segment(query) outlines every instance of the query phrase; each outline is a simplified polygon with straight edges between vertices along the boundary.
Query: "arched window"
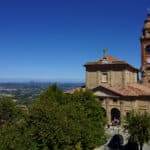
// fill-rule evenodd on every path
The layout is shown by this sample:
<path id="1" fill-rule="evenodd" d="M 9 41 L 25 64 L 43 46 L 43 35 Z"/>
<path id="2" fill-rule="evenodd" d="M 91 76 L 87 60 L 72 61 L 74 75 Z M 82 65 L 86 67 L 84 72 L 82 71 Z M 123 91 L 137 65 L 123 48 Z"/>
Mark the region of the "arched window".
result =
<path id="1" fill-rule="evenodd" d="M 149 55 L 150 55 L 150 45 L 146 46 L 146 54 Z"/>

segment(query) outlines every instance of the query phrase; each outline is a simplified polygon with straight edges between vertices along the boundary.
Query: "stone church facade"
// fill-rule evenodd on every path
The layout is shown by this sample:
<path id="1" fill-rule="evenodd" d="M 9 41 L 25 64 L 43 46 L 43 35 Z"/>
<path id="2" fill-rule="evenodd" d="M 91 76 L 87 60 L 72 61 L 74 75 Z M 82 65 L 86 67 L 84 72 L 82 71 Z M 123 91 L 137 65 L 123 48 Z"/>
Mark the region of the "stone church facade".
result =
<path id="1" fill-rule="evenodd" d="M 126 62 L 115 58 L 112 56 L 106 54 L 106 50 L 104 50 L 104 54 L 103 57 L 93 62 L 88 62 L 84 65 L 86 70 L 86 83 L 85 88 L 92 90 L 97 99 L 102 105 L 103 109 L 106 114 L 109 123 L 110 123 L 116 119 L 120 121 L 122 123 L 124 119 L 123 118 L 132 110 L 144 112 L 150 112 L 150 15 L 149 13 L 146 20 L 145 20 L 142 34 L 141 39 L 141 69 L 139 70 Z M 142 75 L 142 79 L 141 83 L 139 83 L 138 78 L 138 74 L 140 70 Z M 74 91 L 70 91 L 70 93 L 72 92 Z"/>

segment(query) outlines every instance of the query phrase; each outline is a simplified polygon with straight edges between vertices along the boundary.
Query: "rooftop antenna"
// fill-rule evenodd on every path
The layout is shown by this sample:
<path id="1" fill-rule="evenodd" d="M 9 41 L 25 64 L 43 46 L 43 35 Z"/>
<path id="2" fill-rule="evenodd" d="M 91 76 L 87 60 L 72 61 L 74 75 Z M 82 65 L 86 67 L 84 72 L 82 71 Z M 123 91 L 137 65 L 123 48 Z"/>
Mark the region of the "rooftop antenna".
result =
<path id="1" fill-rule="evenodd" d="M 103 57 L 106 58 L 107 52 L 107 48 L 103 48 Z"/>

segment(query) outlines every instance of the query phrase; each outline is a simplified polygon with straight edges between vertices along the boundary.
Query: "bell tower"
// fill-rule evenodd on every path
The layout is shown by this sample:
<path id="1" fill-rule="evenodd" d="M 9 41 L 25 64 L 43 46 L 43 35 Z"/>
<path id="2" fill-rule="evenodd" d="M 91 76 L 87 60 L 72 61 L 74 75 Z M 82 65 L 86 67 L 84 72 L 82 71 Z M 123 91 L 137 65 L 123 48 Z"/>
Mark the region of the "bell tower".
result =
<path id="1" fill-rule="evenodd" d="M 142 67 L 141 65 L 142 77 L 142 84 L 143 84 L 150 87 L 150 12 L 147 16 L 147 18 L 144 23 L 143 32 L 141 38 L 141 58 L 142 56 L 141 61 L 142 61 L 141 63 Z"/>

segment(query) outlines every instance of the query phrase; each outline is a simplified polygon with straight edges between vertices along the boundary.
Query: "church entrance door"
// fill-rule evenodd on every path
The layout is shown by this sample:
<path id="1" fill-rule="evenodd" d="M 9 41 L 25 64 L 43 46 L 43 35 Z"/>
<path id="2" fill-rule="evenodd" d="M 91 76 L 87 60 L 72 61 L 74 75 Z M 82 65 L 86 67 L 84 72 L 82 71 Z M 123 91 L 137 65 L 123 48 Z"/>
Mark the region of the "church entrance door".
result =
<path id="1" fill-rule="evenodd" d="M 121 124 L 120 123 L 120 118 L 121 120 L 120 115 L 120 110 L 116 108 L 112 108 L 114 109 L 111 109 L 111 121 L 113 125 Z"/>

